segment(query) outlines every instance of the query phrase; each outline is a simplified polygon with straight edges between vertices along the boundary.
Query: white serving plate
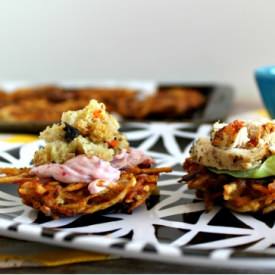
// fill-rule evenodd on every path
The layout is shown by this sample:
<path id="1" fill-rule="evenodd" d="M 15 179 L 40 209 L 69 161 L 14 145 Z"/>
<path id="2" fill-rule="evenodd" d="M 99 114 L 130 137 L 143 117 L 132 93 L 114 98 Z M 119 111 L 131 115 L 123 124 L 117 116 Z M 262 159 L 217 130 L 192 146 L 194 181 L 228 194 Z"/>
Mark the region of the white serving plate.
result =
<path id="1" fill-rule="evenodd" d="M 198 137 L 207 135 L 210 129 L 210 125 L 197 125 L 190 123 L 130 123 L 123 125 L 122 129 L 131 143 L 156 159 L 158 166 L 172 166 L 175 170 L 169 175 L 163 175 L 159 181 L 160 193 L 160 198 L 158 202 L 151 202 L 151 205 L 138 207 L 132 214 L 109 214 L 80 216 L 56 220 L 52 220 L 23 205 L 17 194 L 15 185 L 0 185 L 0 233 L 4 236 L 68 247 L 119 255 L 120 256 L 194 265 L 237 267 L 251 267 L 275 268 L 275 250 L 272 244 L 275 242 L 274 215 L 261 216 L 237 214 L 218 207 L 209 212 L 205 212 L 203 202 L 195 198 L 194 194 L 188 190 L 186 185 L 178 182 L 183 173 L 181 166 L 188 153 L 193 140 Z M 0 145 L 0 167 L 20 167 L 29 165 L 35 150 L 41 145 L 41 140 L 26 144 L 14 143 L 6 143 L 2 141 Z"/>

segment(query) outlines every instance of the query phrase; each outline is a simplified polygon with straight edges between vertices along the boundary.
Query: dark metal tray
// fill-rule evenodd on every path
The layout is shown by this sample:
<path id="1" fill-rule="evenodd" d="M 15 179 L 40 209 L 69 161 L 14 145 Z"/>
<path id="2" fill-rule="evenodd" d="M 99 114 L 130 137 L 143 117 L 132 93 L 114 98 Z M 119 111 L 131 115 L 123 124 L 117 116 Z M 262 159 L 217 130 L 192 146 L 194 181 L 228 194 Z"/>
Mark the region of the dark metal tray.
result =
<path id="1" fill-rule="evenodd" d="M 169 83 L 170 84 L 164 83 L 159 83 L 159 90 L 164 90 L 173 87 L 186 88 L 190 88 L 195 89 L 199 91 L 203 94 L 206 95 L 207 99 L 206 103 L 203 108 L 198 109 L 194 111 L 188 116 L 181 119 L 181 121 L 188 121 L 198 123 L 202 123 L 213 122 L 219 120 L 224 120 L 228 115 L 233 102 L 234 95 L 234 91 L 231 86 L 226 84 L 202 83 Z"/>
<path id="2" fill-rule="evenodd" d="M 179 121 L 184 122 L 190 122 L 198 124 L 203 123 L 210 123 L 219 120 L 224 120 L 227 116 L 229 112 L 232 105 L 234 94 L 233 88 L 229 85 L 222 84 L 200 83 L 177 83 L 173 82 L 169 83 L 160 82 L 157 86 L 157 90 L 164 90 L 170 88 L 192 88 L 198 90 L 207 97 L 206 103 L 203 107 L 189 113 L 185 116 L 177 119 L 166 117 L 168 118 L 164 121 L 171 122 Z M 14 122 L 0 122 L 0 132 L 18 133 L 22 132 L 27 133 L 38 133 L 43 130 L 47 126 L 52 123 L 42 121 Z M 120 119 L 126 122 L 130 120 Z M 149 122 L 154 120 L 142 120 Z"/>

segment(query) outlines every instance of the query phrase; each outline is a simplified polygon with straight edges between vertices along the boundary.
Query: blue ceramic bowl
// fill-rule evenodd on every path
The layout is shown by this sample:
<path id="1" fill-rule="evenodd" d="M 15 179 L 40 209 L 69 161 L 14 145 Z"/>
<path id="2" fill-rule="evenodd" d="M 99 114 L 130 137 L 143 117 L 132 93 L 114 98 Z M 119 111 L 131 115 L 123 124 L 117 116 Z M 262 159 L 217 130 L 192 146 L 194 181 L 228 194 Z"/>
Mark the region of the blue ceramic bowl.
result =
<path id="1" fill-rule="evenodd" d="M 255 76 L 256 82 L 258 86 L 262 100 L 268 112 L 272 119 L 274 119 L 275 117 L 275 64 L 274 66 L 270 66 L 260 67 L 255 70 Z"/>

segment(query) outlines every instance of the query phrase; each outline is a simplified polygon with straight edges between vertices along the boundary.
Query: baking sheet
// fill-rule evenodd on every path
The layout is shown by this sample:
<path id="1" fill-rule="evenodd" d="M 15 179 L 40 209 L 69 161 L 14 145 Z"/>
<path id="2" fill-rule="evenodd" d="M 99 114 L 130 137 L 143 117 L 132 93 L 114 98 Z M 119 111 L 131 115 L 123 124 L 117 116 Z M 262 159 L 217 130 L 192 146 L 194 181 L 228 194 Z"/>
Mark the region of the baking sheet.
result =
<path id="1" fill-rule="evenodd" d="M 53 83 L 53 85 L 57 85 L 61 87 L 106 87 L 113 88 L 117 87 L 124 88 L 137 89 L 143 97 L 152 94 L 156 89 L 163 90 L 173 87 L 188 88 L 198 89 L 202 94 L 206 95 L 207 100 L 205 106 L 197 110 L 192 112 L 186 116 L 176 120 L 196 123 L 205 123 L 220 120 L 224 120 L 230 112 L 230 108 L 232 105 L 234 94 L 233 88 L 231 86 L 222 84 L 198 83 L 158 82 L 144 82 L 140 81 L 118 82 L 114 81 L 98 82 L 72 82 L 67 82 Z M 40 122 L 35 121 L 21 122 L 0 122 L 0 130 L 3 134 L 4 132 L 17 133 L 38 133 L 52 123 L 40 121 Z M 28 87 L 40 84 L 38 83 L 33 84 L 29 83 L 23 83 L 7 83 L 0 85 L 5 90 L 11 91 L 19 87 Z M 176 121 L 167 117 L 166 122 Z M 128 121 L 117 116 L 120 121 L 128 122 Z M 142 120 L 148 122 L 148 120 Z"/>

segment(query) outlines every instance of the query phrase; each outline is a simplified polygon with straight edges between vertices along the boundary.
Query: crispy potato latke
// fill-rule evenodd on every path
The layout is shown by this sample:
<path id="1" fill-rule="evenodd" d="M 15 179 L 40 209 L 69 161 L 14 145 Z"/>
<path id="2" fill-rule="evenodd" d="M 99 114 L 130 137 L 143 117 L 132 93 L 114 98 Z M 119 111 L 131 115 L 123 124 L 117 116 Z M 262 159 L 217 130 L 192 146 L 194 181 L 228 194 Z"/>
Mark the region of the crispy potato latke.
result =
<path id="1" fill-rule="evenodd" d="M 104 210 L 118 204 L 122 205 L 124 209 L 130 212 L 135 208 L 144 203 L 151 195 L 157 191 L 157 182 L 160 172 L 170 172 L 171 168 L 143 168 L 135 167 L 121 173 L 120 179 L 105 190 L 96 194 L 90 194 L 87 187 L 87 183 L 72 183 L 68 184 L 59 182 L 52 179 L 42 179 L 28 174 L 29 169 L 0 169 L 0 173 L 5 173 L 6 176 L 0 177 L 0 183 L 14 182 L 19 184 L 18 192 L 24 203 L 42 212 L 46 215 L 55 218 L 59 218 L 63 216 L 72 216 L 82 214 L 89 214 Z"/>
<path id="2" fill-rule="evenodd" d="M 79 110 L 86 106 L 91 99 L 103 102 L 106 106 L 108 111 L 115 113 L 126 119 L 156 119 L 179 118 L 187 116 L 194 111 L 201 108 L 205 105 L 207 98 L 200 90 L 187 88 L 172 87 L 163 91 L 157 89 L 153 95 L 140 98 L 140 93 L 135 89 L 111 88 L 98 88 L 94 87 L 80 88 L 64 88 L 53 85 L 47 85 L 45 86 L 38 86 L 27 88 L 21 88 L 17 89 L 11 93 L 7 93 L 4 91 L 0 91 L 0 122 L 48 122 L 49 124 L 59 121 L 63 112 L 70 110 Z"/>
<path id="3" fill-rule="evenodd" d="M 213 173 L 203 166 L 194 162 L 189 157 L 184 164 L 184 170 L 187 171 L 187 175 L 183 176 L 182 181 L 185 181 L 190 189 L 195 189 L 198 197 L 204 199 L 206 209 L 210 210 L 215 204 L 221 204 L 237 212 L 260 212 L 265 214 L 275 210 L 275 178 L 271 177 L 263 179 L 237 179 L 228 175 Z"/>

